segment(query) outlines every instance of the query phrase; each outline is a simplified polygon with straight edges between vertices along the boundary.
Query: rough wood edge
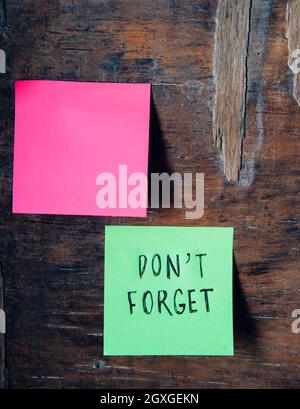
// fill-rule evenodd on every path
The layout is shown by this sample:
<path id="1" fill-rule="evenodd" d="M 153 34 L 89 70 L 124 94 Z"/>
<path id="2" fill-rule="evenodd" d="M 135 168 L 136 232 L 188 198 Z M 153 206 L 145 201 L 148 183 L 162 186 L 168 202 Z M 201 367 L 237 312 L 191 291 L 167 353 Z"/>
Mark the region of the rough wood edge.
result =
<path id="1" fill-rule="evenodd" d="M 245 118 L 247 86 L 247 62 L 249 42 L 250 23 L 250 19 L 252 0 L 219 0 L 217 9 L 215 41 L 214 60 L 214 74 L 216 90 L 215 103 L 213 118 L 213 137 L 215 145 L 223 152 L 224 170 L 227 180 L 237 181 L 239 177 L 239 171 L 241 166 L 242 144 L 245 132 Z"/>
<path id="2" fill-rule="evenodd" d="M 300 106 L 300 78 L 299 74 L 300 68 L 300 23 L 299 25 L 300 17 L 300 0 L 289 0 L 287 3 L 287 13 L 286 17 L 287 23 L 286 32 L 286 36 L 288 40 L 288 49 L 289 53 L 288 58 L 288 64 L 290 68 L 294 74 L 293 89 L 293 97 Z"/>

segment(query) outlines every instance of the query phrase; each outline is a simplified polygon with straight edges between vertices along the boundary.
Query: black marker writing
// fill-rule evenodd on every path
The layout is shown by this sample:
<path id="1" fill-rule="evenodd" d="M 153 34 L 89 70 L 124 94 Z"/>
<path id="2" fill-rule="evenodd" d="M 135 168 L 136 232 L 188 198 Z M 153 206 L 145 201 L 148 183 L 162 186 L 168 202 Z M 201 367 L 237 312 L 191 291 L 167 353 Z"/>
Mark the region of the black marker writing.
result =
<path id="1" fill-rule="evenodd" d="M 206 307 L 206 311 L 209 312 L 210 312 L 209 301 L 208 296 L 208 292 L 212 292 L 215 291 L 211 288 L 209 289 L 201 289 L 200 292 L 204 292 L 205 303 Z"/>
<path id="2" fill-rule="evenodd" d="M 203 278 L 203 274 L 202 263 L 202 257 L 206 256 L 206 253 L 201 253 L 203 254 L 196 254 L 196 257 L 199 257 L 199 261 L 200 273 L 201 278 Z"/>
<path id="3" fill-rule="evenodd" d="M 136 291 L 130 291 L 127 293 L 128 297 L 129 304 L 130 314 L 133 314 L 133 307 L 137 305 L 132 302 L 131 294 L 138 292 Z"/>

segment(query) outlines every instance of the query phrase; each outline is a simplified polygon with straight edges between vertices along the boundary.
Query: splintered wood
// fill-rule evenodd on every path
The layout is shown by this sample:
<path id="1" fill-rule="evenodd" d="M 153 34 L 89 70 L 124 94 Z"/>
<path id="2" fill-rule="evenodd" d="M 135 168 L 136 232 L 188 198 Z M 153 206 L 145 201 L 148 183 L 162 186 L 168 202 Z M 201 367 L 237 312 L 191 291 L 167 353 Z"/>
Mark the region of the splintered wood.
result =
<path id="1" fill-rule="evenodd" d="M 288 60 L 288 64 L 294 74 L 293 95 L 299 106 L 300 104 L 300 78 L 299 74 L 300 70 L 300 23 L 299 25 L 300 17 L 300 0 L 289 0 L 287 6 L 287 27 L 286 34 L 288 41 L 288 47 L 289 53 Z"/>
<path id="2" fill-rule="evenodd" d="M 0 330 L 0 390 L 3 386 L 4 388 L 5 380 L 5 335 Z M 3 318 L 1 314 L 3 310 L 4 306 L 3 284 L 3 279 L 1 269 L 1 265 L 0 267 L 0 320 Z M 0 326 L 2 330 L 1 322 Z"/>
<path id="3" fill-rule="evenodd" d="M 227 180 L 237 181 L 241 164 L 242 144 L 245 132 L 245 114 L 247 83 L 247 59 L 249 39 L 249 25 L 251 4 L 251 0 L 246 0 L 242 2 L 238 0 L 223 0 L 218 3 L 216 22 L 215 49 L 214 58 L 214 70 L 216 91 L 213 124 L 213 134 L 215 145 L 223 152 L 224 166 L 224 170 Z"/>

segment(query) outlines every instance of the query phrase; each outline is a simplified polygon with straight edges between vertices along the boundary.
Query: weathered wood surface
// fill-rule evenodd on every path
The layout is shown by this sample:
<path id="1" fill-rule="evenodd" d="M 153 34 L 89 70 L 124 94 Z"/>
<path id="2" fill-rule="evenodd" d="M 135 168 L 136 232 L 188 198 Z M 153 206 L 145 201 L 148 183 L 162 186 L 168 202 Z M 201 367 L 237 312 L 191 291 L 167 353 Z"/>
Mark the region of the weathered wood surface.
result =
<path id="1" fill-rule="evenodd" d="M 9 0 L 1 9 L 1 47 L 7 50 L 8 74 L 1 76 L 0 199 L 0 224 L 1 258 L 5 283 L 5 302 L 7 317 L 7 385 L 14 388 L 79 387 L 103 388 L 164 387 L 221 388 L 236 387 L 300 387 L 300 336 L 291 333 L 292 311 L 300 306 L 299 241 L 300 109 L 293 97 L 293 74 L 288 66 L 288 46 L 286 36 L 286 0 L 253 0 L 250 16 L 247 73 L 247 106 L 240 181 L 232 184 L 226 181 L 218 149 L 214 147 L 212 115 L 215 95 L 213 64 L 217 0 L 172 0 L 59 1 L 43 2 Z M 205 212 L 203 218 L 195 221 L 184 220 L 185 209 L 160 209 L 150 211 L 147 219 L 135 219 L 18 215 L 11 215 L 11 192 L 13 149 L 13 83 L 15 79 L 46 79 L 61 80 L 152 82 L 153 104 L 151 128 L 151 170 L 205 172 Z M 103 258 L 104 224 L 130 224 L 235 226 L 235 357 L 102 357 L 103 289 Z"/>
<path id="2" fill-rule="evenodd" d="M 300 106 L 300 80 L 299 76 L 300 68 L 300 8 L 300 0 L 289 0 L 287 6 L 287 29 L 286 34 L 288 41 L 289 56 L 288 57 L 288 63 L 290 67 L 294 74 L 293 94 L 296 101 Z"/>
<path id="3" fill-rule="evenodd" d="M 245 134 L 245 129 L 247 86 L 247 63 L 249 43 L 249 28 L 250 22 L 251 0 L 223 0 L 218 3 L 216 19 L 216 29 L 214 57 L 214 74 L 216 87 L 215 96 L 215 104 L 213 116 L 213 135 L 216 146 L 222 151 L 223 156 L 225 177 L 229 180 L 238 181 L 241 163 L 242 149 L 242 145 Z"/>

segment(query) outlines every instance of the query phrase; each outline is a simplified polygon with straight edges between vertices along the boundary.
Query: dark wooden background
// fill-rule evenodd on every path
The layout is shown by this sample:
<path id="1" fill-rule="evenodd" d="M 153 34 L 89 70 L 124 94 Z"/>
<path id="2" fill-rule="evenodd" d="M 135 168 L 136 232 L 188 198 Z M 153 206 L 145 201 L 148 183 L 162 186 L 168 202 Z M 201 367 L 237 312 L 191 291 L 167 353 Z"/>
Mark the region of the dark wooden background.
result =
<path id="1" fill-rule="evenodd" d="M 4 284 L 4 301 L 7 317 L 5 385 L 10 388 L 117 388 L 159 388 L 300 387 L 300 335 L 291 333 L 292 311 L 300 306 L 299 188 L 300 184 L 300 108 L 293 97 L 293 75 L 288 66 L 288 48 L 286 36 L 286 0 L 252 0 L 247 60 L 247 117 L 240 178 L 239 182 L 228 182 L 224 174 L 220 151 L 214 146 L 212 116 L 215 92 L 213 61 L 216 21 L 217 0 L 56 0 L 50 1 L 22 0 L 0 1 L 1 46 L 7 53 L 7 73 L 0 75 L 0 258 Z M 152 83 L 152 104 L 150 142 L 150 171 L 205 172 L 205 217 L 195 221 L 185 220 L 185 210 L 164 209 L 150 210 L 147 219 L 60 216 L 13 215 L 11 209 L 14 97 L 13 88 L 15 79 L 39 79 Z M 103 249 L 105 224 L 130 224 L 146 225 L 235 226 L 234 304 L 235 338 L 235 357 L 103 357 Z"/>

